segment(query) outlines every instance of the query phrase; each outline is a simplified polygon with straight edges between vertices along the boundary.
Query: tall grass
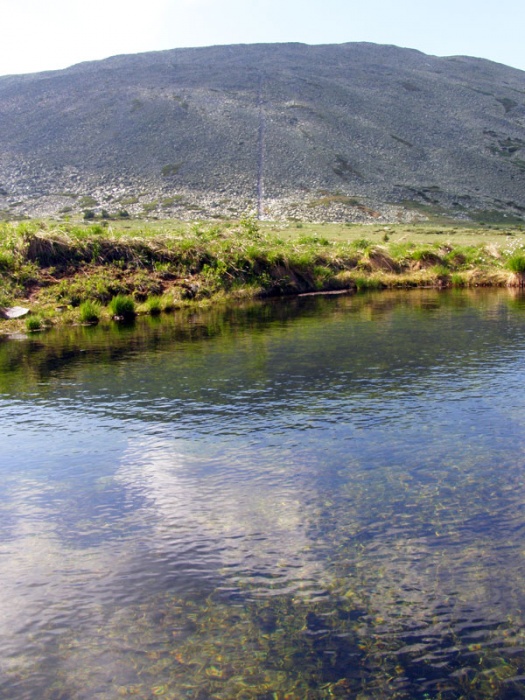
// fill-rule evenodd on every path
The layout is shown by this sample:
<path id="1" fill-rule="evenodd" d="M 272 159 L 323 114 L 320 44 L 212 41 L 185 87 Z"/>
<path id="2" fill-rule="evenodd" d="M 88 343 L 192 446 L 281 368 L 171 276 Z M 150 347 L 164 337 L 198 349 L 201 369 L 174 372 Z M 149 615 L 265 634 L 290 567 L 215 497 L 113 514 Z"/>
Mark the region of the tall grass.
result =
<path id="1" fill-rule="evenodd" d="M 94 323 L 108 303 L 111 315 L 124 319 L 133 318 L 138 302 L 141 310 L 155 316 L 169 303 L 171 307 L 204 302 L 208 299 L 243 294 L 264 296 L 333 289 L 434 285 L 505 284 L 510 278 L 508 271 L 525 274 L 525 235 L 516 230 L 511 242 L 483 231 L 467 232 L 460 238 L 453 230 L 435 232 L 439 239 L 430 238 L 431 230 L 392 225 L 388 229 L 389 241 L 384 240 L 385 228 L 330 226 L 323 227 L 305 222 L 299 232 L 295 226 L 260 223 L 248 219 L 240 222 L 188 224 L 169 222 L 147 225 L 137 223 L 135 230 L 118 230 L 65 222 L 0 224 L 0 301 L 2 306 L 12 305 L 31 295 L 33 309 L 50 308 L 58 304 L 81 308 L 77 312 L 62 316 L 63 321 L 80 319 L 84 323 Z"/>
<path id="2" fill-rule="evenodd" d="M 129 320 L 135 317 L 136 314 L 135 303 L 131 297 L 123 295 L 117 295 L 110 300 L 109 307 L 110 311 L 113 317 L 120 319 Z"/>
<path id="3" fill-rule="evenodd" d="M 525 253 L 517 252 L 507 259 L 506 267 L 513 272 L 520 274 L 525 273 Z"/>
<path id="4" fill-rule="evenodd" d="M 7 250 L 0 250 L 0 270 L 9 270 L 13 268 L 15 260 L 14 259 L 14 255 L 13 251 Z"/>
<path id="5" fill-rule="evenodd" d="M 34 314 L 36 315 L 31 315 L 26 318 L 25 325 L 27 330 L 31 332 L 38 331 L 42 330 L 44 328 L 45 324 L 43 317 L 38 314 Z"/>
<path id="6" fill-rule="evenodd" d="M 90 300 L 87 300 L 80 305 L 79 310 L 80 323 L 88 323 L 92 324 L 97 323 L 100 319 L 101 309 L 99 304 Z"/>
<path id="7" fill-rule="evenodd" d="M 145 306 L 148 312 L 151 316 L 157 316 L 161 314 L 163 309 L 163 303 L 161 297 L 157 296 L 152 296 L 147 299 Z"/>

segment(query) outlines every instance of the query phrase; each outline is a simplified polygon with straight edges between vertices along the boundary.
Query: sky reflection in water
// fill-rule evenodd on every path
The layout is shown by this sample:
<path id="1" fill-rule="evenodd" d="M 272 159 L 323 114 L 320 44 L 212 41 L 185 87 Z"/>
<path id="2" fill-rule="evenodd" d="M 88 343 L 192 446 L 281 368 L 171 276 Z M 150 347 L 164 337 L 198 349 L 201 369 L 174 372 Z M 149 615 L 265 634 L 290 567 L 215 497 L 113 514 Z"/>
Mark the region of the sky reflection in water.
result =
<path id="1" fill-rule="evenodd" d="M 299 300 L 152 324 L 145 321 L 128 330 L 81 329 L 0 346 L 1 529 L 0 698 L 113 698 L 121 696 L 181 698 L 318 698 L 343 697 L 406 698 L 520 698 L 524 660 L 522 623 L 524 564 L 524 361 L 525 311 L 522 300 L 505 291 L 478 294 L 422 292 L 330 299 Z"/>

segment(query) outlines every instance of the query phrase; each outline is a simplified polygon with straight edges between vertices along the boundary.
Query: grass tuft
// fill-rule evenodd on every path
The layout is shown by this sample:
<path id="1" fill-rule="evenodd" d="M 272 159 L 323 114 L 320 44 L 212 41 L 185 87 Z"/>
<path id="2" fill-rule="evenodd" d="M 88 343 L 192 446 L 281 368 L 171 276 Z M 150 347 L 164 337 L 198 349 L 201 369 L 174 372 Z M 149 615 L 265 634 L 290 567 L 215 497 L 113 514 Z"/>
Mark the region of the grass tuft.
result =
<path id="1" fill-rule="evenodd" d="M 448 278 L 450 274 L 450 272 L 449 268 L 445 265 L 441 264 L 437 264 L 431 268 L 431 272 L 437 277 L 442 279 L 443 278 Z"/>
<path id="2" fill-rule="evenodd" d="M 33 315 L 27 317 L 25 322 L 26 328 L 29 332 L 39 331 L 43 329 L 45 324 L 44 325 L 44 320 L 42 316 L 37 314 Z"/>
<path id="3" fill-rule="evenodd" d="M 508 269 L 515 273 L 525 273 L 525 253 L 515 253 L 508 259 L 506 265 Z"/>
<path id="4" fill-rule="evenodd" d="M 109 306 L 110 311 L 113 317 L 120 319 L 128 320 L 134 318 L 136 314 L 135 303 L 131 297 L 119 294 L 111 299 Z"/>
<path id="5" fill-rule="evenodd" d="M 80 305 L 79 309 L 80 319 L 81 323 L 88 323 L 93 324 L 97 323 L 100 319 L 101 309 L 99 304 L 90 300 L 87 300 Z"/>
<path id="6" fill-rule="evenodd" d="M 460 272 L 455 272 L 450 275 L 450 284 L 454 287 L 463 287 L 467 286 L 467 280 L 464 274 Z"/>
<path id="7" fill-rule="evenodd" d="M 163 305 L 162 298 L 158 296 L 150 296 L 147 300 L 145 305 L 149 314 L 153 316 L 157 316 L 161 314 L 163 309 Z"/>

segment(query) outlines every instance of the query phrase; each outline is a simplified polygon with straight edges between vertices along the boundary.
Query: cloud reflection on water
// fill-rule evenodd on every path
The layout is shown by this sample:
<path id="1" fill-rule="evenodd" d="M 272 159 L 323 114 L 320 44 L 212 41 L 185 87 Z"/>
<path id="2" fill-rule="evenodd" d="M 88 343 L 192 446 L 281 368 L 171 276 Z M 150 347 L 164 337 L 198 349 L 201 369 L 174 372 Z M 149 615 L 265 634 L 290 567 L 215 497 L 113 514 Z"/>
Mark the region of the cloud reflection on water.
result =
<path id="1" fill-rule="evenodd" d="M 309 472 L 286 448 L 248 446 L 241 441 L 228 446 L 200 443 L 197 448 L 188 441 L 189 452 L 183 453 L 184 441 L 157 437 L 150 439 L 138 438 L 131 442 L 116 476 L 130 490 L 139 490 L 147 505 L 145 518 L 153 529 L 152 545 L 162 557 L 172 558 L 175 566 L 179 568 L 196 566 L 198 562 L 214 576 L 220 572 L 230 587 L 240 586 L 254 595 L 273 595 L 283 592 L 310 596 L 323 589 L 323 563 L 313 552 L 313 542 L 309 534 L 311 514 L 309 504 L 315 503 L 315 485 Z"/>

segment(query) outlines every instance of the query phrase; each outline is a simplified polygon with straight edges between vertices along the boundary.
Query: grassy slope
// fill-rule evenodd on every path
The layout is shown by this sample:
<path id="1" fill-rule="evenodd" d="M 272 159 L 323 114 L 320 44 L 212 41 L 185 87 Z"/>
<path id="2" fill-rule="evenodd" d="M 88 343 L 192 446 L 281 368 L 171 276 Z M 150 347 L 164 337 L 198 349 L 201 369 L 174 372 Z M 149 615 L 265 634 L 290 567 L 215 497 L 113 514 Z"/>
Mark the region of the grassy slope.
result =
<path id="1" fill-rule="evenodd" d="M 155 313 L 191 304 L 204 304 L 230 299 L 317 291 L 393 287 L 436 286 L 518 285 L 523 282 L 519 272 L 525 271 L 525 231 L 515 227 L 475 227 L 426 224 L 380 226 L 300 223 L 280 224 L 247 220 L 239 222 L 191 224 L 169 221 L 148 222 L 131 221 L 102 224 L 26 222 L 0 225 L 0 306 L 20 305 L 30 307 L 33 317 L 29 324 L 34 328 L 51 323 L 71 323 L 113 316 L 111 300 L 118 295 L 133 298 L 138 312 Z M 1 321 L 0 333 L 24 326 L 26 322 Z"/>

